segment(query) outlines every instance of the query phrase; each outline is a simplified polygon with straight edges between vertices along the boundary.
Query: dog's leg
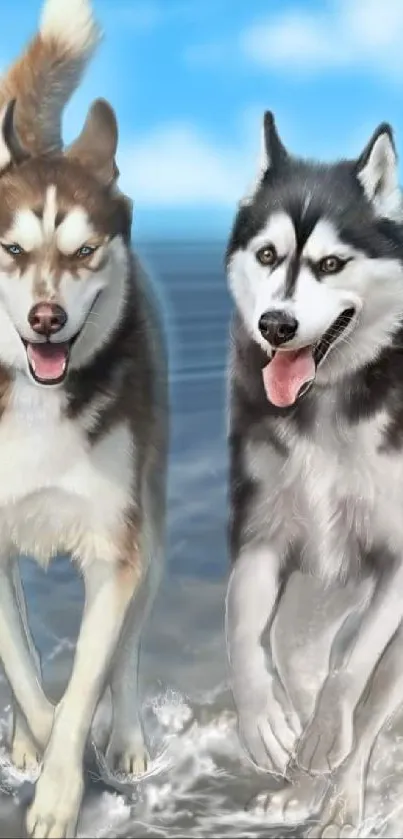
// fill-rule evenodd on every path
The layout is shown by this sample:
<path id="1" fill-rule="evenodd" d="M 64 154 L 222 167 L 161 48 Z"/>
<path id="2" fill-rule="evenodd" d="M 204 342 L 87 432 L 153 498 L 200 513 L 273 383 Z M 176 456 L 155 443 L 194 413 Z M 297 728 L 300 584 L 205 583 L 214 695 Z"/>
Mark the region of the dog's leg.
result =
<path id="1" fill-rule="evenodd" d="M 45 748 L 51 731 L 53 721 L 54 707 L 45 696 L 38 674 L 37 668 L 28 645 L 23 621 L 17 603 L 13 577 L 12 562 L 4 557 L 0 565 L 0 655 L 6 675 L 17 703 L 36 742 L 41 748 Z"/>
<path id="2" fill-rule="evenodd" d="M 143 534 L 142 555 L 148 557 L 147 566 L 147 573 L 134 601 L 129 609 L 121 640 L 112 665 L 110 684 L 112 700 L 112 726 L 106 752 L 107 763 L 112 770 L 129 774 L 139 775 L 146 770 L 148 757 L 145 745 L 141 722 L 139 688 L 139 662 L 141 634 L 150 612 L 162 578 L 165 537 L 165 482 L 162 478 L 164 471 L 162 462 L 155 468 L 150 470 L 144 481 L 142 497 L 142 508 L 146 511 L 147 535 Z"/>
<path id="3" fill-rule="evenodd" d="M 13 725 L 11 745 L 11 757 L 14 764 L 18 769 L 30 771 L 36 769 L 40 759 L 40 753 L 30 731 L 25 718 L 19 709 L 18 704 L 14 702 L 13 715 Z M 18 562 L 14 561 L 11 567 L 12 577 L 16 601 L 19 611 L 28 648 L 35 666 L 38 680 L 41 684 L 42 679 L 40 655 L 35 645 L 30 629 L 26 603 Z"/>
<path id="4" fill-rule="evenodd" d="M 365 612 L 358 631 L 348 646 L 342 665 L 329 674 L 320 693 L 315 711 L 298 747 L 297 760 L 300 767 L 312 773 L 322 774 L 333 770 L 345 760 L 352 749 L 354 740 L 353 719 L 356 708 L 371 676 L 389 642 L 400 625 L 403 618 L 403 570 L 401 566 L 396 572 L 380 582 Z"/>
<path id="5" fill-rule="evenodd" d="M 139 664 L 141 635 L 157 594 L 162 575 L 165 543 L 165 463 L 162 459 L 154 466 L 149 468 L 148 475 L 144 477 L 141 508 L 146 512 L 147 534 L 143 531 L 142 538 L 141 555 L 148 558 L 145 563 L 148 570 L 133 602 L 129 607 L 120 641 L 113 660 L 107 690 L 111 695 L 112 715 L 111 724 L 108 731 L 94 734 L 98 735 L 94 740 L 98 749 L 105 753 L 107 764 L 112 771 L 138 775 L 143 773 L 147 767 L 148 758 L 141 721 L 139 689 Z"/>
<path id="6" fill-rule="evenodd" d="M 401 665 L 403 646 L 403 629 L 399 628 L 376 671 L 367 697 L 357 710 L 355 724 L 356 746 L 344 763 L 329 777 L 319 775 L 311 776 L 303 774 L 296 769 L 291 774 L 292 784 L 280 791 L 273 793 L 263 792 L 253 800 L 253 806 L 264 810 L 266 824 L 273 827 L 277 825 L 295 827 L 320 814 L 316 824 L 308 835 L 314 839 L 330 836 L 351 836 L 368 835 L 368 830 L 364 830 L 365 796 L 369 762 L 376 739 L 381 730 L 403 703 L 403 674 Z"/>
<path id="7" fill-rule="evenodd" d="M 149 570 L 147 577 L 134 603 L 130 607 L 120 644 L 113 663 L 110 682 L 112 701 L 112 728 L 106 752 L 106 758 L 110 769 L 123 773 L 139 775 L 146 770 L 148 757 L 145 746 L 141 722 L 138 677 L 141 633 L 152 606 L 159 583 L 159 575 L 154 568 Z"/>
<path id="8" fill-rule="evenodd" d="M 299 714 L 302 725 L 310 720 L 315 704 L 317 695 L 327 675 L 332 648 L 336 637 L 340 639 L 342 630 L 345 645 L 348 633 L 352 633 L 357 613 L 361 613 L 373 591 L 370 579 L 359 588 L 355 585 L 341 589 L 326 592 L 316 578 L 303 574 L 297 574 L 286 589 L 272 633 L 273 655 L 283 682 L 287 687 L 294 705 Z M 288 781 L 280 788 L 263 790 L 249 802 L 249 808 L 264 812 L 265 827 L 294 827 L 303 823 L 319 811 L 320 806 L 330 782 L 328 776 L 311 776 L 290 765 L 287 771 Z"/>
<path id="9" fill-rule="evenodd" d="M 275 614 L 280 592 L 280 557 L 276 551 L 263 545 L 255 548 L 244 550 L 236 560 L 229 582 L 226 604 L 226 636 L 232 688 L 238 715 L 240 737 L 255 763 L 268 770 L 276 770 L 283 774 L 293 751 L 300 728 L 300 723 L 284 691 L 279 702 L 279 685 L 269 668 L 261 638 L 271 627 Z"/>
<path id="10" fill-rule="evenodd" d="M 37 784 L 33 803 L 28 812 L 27 821 L 28 834 L 33 837 L 54 837 L 58 839 L 74 836 L 83 792 L 83 765 L 84 751 L 95 711 L 108 677 L 110 667 L 122 630 L 129 606 L 141 583 L 142 571 L 138 564 L 95 561 L 83 568 L 86 596 L 83 620 L 78 639 L 72 673 L 65 693 L 56 710 L 52 732 L 44 757 L 42 772 Z"/>
<path id="11" fill-rule="evenodd" d="M 321 810 L 320 819 L 309 835 L 318 839 L 325 836 L 350 836 L 369 835 L 362 830 L 365 813 L 365 797 L 368 768 L 373 748 L 380 731 L 402 705 L 403 701 L 403 678 L 402 663 L 403 641 L 403 628 L 400 627 L 375 673 L 369 694 L 358 710 L 356 718 L 356 747 L 344 764 L 334 774 Z"/>

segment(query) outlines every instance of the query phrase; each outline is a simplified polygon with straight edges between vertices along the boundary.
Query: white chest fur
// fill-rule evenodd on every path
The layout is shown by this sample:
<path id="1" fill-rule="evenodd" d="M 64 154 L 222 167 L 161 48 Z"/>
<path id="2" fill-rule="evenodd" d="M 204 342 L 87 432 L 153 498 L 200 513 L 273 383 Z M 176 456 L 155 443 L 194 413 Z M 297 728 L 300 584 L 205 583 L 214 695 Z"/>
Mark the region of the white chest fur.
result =
<path id="1" fill-rule="evenodd" d="M 385 545 L 395 553 L 403 554 L 403 457 L 397 454 L 392 457 L 382 450 L 383 434 L 389 417 L 381 413 L 372 418 L 352 426 L 341 424 L 336 417 L 322 417 L 313 439 L 300 440 L 290 460 L 295 479 L 296 499 L 301 521 L 306 523 L 307 554 L 315 557 L 327 577 L 326 563 L 334 569 L 338 567 L 347 575 L 352 556 L 359 553 L 359 546 L 369 549 Z"/>
<path id="2" fill-rule="evenodd" d="M 325 402 L 315 428 L 303 436 L 290 424 L 279 422 L 276 431 L 286 446 L 289 453 L 285 460 L 264 444 L 250 444 L 247 449 L 247 468 L 260 489 L 250 514 L 252 518 L 250 525 L 252 534 L 280 534 L 280 543 L 302 545 L 301 563 L 326 579 L 349 575 L 352 565 L 360 561 L 361 549 L 385 546 L 398 556 L 403 556 L 403 454 L 382 452 L 381 445 L 388 418 L 384 413 L 354 425 L 343 424 Z"/>
<path id="3" fill-rule="evenodd" d="M 10 542 L 18 551 L 35 555 L 38 560 L 45 562 L 59 550 L 70 551 L 83 562 L 89 561 L 96 554 L 98 558 L 113 559 L 119 531 L 131 499 L 131 488 L 133 484 L 133 441 L 126 425 L 116 427 L 93 446 L 89 445 L 79 423 L 67 419 L 63 410 L 63 394 L 59 389 L 47 390 L 34 386 L 21 377 L 14 385 L 10 401 L 0 423 L 0 524 L 3 543 Z"/>

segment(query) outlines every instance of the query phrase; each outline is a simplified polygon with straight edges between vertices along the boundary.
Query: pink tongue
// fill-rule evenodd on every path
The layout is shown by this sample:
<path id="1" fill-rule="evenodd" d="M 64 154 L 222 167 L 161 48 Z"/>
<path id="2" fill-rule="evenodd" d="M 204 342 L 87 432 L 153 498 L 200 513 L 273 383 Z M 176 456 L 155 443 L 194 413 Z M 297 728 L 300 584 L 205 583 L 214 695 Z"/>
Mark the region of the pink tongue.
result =
<path id="1" fill-rule="evenodd" d="M 27 355 L 32 368 L 37 378 L 46 381 L 50 381 L 58 379 L 63 375 L 68 357 L 68 346 L 66 343 L 52 344 L 41 344 L 27 344 Z"/>
<path id="2" fill-rule="evenodd" d="M 314 379 L 316 370 L 312 351 L 309 347 L 298 351 L 277 351 L 274 357 L 263 370 L 263 380 L 267 397 L 271 403 L 277 407 L 286 407 L 291 405 L 295 402 L 302 387 L 305 383 Z"/>

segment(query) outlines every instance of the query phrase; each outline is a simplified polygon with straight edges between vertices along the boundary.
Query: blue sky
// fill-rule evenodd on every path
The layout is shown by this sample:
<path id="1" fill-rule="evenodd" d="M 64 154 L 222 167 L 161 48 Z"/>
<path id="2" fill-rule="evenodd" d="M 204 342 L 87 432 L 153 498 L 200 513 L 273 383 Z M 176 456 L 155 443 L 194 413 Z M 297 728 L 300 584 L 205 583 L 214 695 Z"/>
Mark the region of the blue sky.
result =
<path id="1" fill-rule="evenodd" d="M 398 150 L 403 148 L 403 0 L 158 0 L 92 0 L 105 37 L 81 87 L 65 113 L 65 137 L 68 142 L 79 131 L 91 99 L 101 94 L 115 106 L 120 126 L 119 162 L 122 186 L 135 201 L 135 235 L 165 237 L 225 237 L 238 200 L 254 178 L 259 152 L 261 117 L 266 108 L 274 111 L 282 138 L 294 153 L 326 159 L 358 154 L 379 121 L 390 120 L 395 130 Z M 41 0 L 18 0 L 18 27 L 14 4 L 1 0 L 0 63 L 4 68 L 17 54 L 36 27 Z"/>

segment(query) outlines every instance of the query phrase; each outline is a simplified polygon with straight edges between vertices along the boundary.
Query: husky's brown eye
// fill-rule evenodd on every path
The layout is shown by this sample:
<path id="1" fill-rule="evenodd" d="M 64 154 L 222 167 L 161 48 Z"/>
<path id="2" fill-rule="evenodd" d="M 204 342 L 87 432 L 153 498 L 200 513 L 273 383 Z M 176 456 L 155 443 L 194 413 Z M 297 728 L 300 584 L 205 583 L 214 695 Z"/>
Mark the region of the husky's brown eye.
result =
<path id="1" fill-rule="evenodd" d="M 75 256 L 78 258 L 85 258 L 93 254 L 97 248 L 94 246 L 84 245 L 76 251 Z"/>
<path id="2" fill-rule="evenodd" d="M 334 274 L 340 272 L 345 265 L 345 261 L 334 255 L 329 255 L 321 260 L 318 265 L 319 271 L 324 274 Z"/>
<path id="3" fill-rule="evenodd" d="M 24 253 L 24 249 L 20 246 L 14 243 L 11 244 L 7 244 L 1 243 L 1 248 L 8 253 L 13 256 L 18 256 Z"/>
<path id="4" fill-rule="evenodd" d="M 277 259 L 277 253 L 273 245 L 267 245 L 258 250 L 256 254 L 256 257 L 259 263 L 264 266 L 272 266 L 276 263 Z"/>

